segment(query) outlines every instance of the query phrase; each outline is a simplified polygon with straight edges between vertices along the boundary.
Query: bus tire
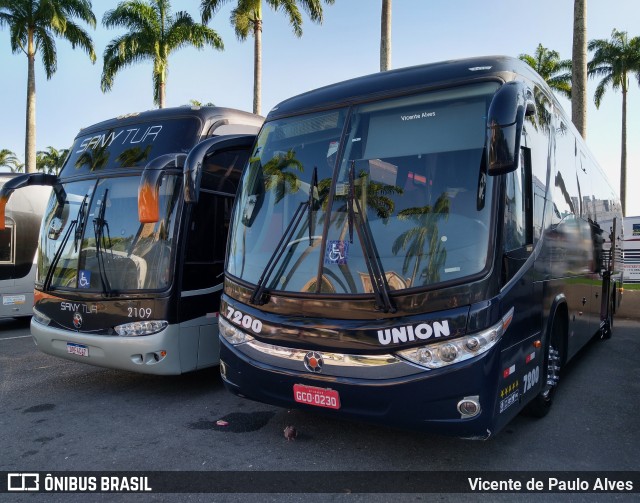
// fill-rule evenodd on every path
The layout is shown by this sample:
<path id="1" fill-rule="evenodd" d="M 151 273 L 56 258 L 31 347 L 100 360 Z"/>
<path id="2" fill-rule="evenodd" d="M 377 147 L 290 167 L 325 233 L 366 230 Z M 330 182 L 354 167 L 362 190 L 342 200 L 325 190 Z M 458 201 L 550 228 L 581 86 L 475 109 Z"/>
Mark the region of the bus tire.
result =
<path id="1" fill-rule="evenodd" d="M 539 418 L 546 416 L 552 405 L 559 379 L 560 366 L 562 361 L 564 345 L 564 326 L 560 317 L 556 316 L 553 322 L 552 329 L 545 348 L 544 371 L 541 375 L 546 375 L 546 380 L 539 394 L 530 401 L 526 406 L 525 411 L 528 415 Z"/>
<path id="2" fill-rule="evenodd" d="M 608 307 L 607 317 L 601 329 L 600 338 L 603 339 L 611 339 L 612 335 L 614 323 L 614 308 L 615 302 L 612 296 L 609 308 Z"/>

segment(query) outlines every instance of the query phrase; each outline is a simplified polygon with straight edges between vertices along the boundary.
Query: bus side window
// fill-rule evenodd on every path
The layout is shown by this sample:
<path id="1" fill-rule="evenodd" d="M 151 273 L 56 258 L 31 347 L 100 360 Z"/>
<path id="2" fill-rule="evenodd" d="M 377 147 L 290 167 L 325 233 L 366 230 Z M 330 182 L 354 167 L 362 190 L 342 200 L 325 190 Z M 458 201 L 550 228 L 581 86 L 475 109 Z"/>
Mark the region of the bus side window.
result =
<path id="1" fill-rule="evenodd" d="M 15 234 L 14 231 L 14 225 L 6 223 L 4 230 L 0 231 L 0 264 L 15 264 L 14 249 Z"/>
<path id="2" fill-rule="evenodd" d="M 533 195 L 531 169 L 531 153 L 530 149 L 522 147 L 519 165 L 517 169 L 505 175 L 505 183 L 503 243 L 504 260 L 503 265 L 503 284 L 507 282 L 522 266 L 533 249 Z"/>
<path id="3" fill-rule="evenodd" d="M 222 282 L 221 275 L 223 271 L 227 239 L 233 202 L 241 172 L 249 157 L 249 152 L 244 149 L 229 149 L 213 153 L 206 157 L 204 162 L 198 203 L 194 205 L 192 209 L 186 248 L 182 289 L 186 291 L 208 288 Z"/>
<path id="4" fill-rule="evenodd" d="M 507 252 L 520 248 L 526 245 L 526 229 L 525 206 L 523 186 L 524 178 L 523 173 L 522 162 L 520 167 L 506 175 L 504 223 L 504 251 Z"/>

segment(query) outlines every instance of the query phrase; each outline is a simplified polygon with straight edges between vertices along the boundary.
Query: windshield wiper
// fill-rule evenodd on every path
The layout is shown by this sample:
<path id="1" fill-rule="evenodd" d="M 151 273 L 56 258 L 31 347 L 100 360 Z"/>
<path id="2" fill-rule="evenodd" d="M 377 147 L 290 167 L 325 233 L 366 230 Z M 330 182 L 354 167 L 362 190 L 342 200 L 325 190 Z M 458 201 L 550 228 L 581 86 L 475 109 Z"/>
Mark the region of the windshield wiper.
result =
<path id="1" fill-rule="evenodd" d="M 85 221 L 85 210 L 87 203 L 86 201 L 88 196 L 86 193 L 79 208 L 76 220 L 76 230 L 74 236 L 74 251 L 77 252 L 78 250 L 78 242 L 81 241 L 84 229 Z"/>
<path id="2" fill-rule="evenodd" d="M 365 261 L 371 281 L 376 301 L 376 308 L 385 312 L 395 313 L 396 309 L 391 300 L 389 287 L 369 225 L 364 221 L 363 212 L 358 199 L 355 195 L 355 161 L 352 161 L 349 172 L 349 185 L 347 206 L 349 231 L 351 243 L 353 243 L 353 231 L 354 223 L 362 248 Z"/>
<path id="3" fill-rule="evenodd" d="M 318 210 L 319 194 L 318 188 L 317 173 L 317 167 L 314 167 L 312 178 L 309 191 L 308 212 L 309 226 L 309 246 L 313 246 L 313 238 L 315 231 L 315 220 L 313 217 L 313 212 Z"/>
<path id="4" fill-rule="evenodd" d="M 75 227 L 77 223 L 77 220 L 73 220 L 70 224 L 62 240 L 58 249 L 54 255 L 46 275 L 45 280 L 43 284 L 43 291 L 48 291 L 50 288 L 55 268 L 61 256 L 70 236 L 72 231 Z"/>
<path id="5" fill-rule="evenodd" d="M 108 296 L 112 293 L 106 270 L 102 248 L 102 244 L 105 242 L 104 231 L 106 228 L 109 250 L 112 246 L 108 224 L 104 217 L 105 217 L 107 197 L 109 189 L 105 189 L 98 214 L 98 216 L 93 220 L 94 228 L 94 235 L 96 243 L 96 257 L 101 283 L 103 287 L 103 293 Z"/>
<path id="6" fill-rule="evenodd" d="M 317 167 L 314 167 L 311 182 L 309 188 L 308 200 L 299 204 L 276 247 L 273 252 L 261 276 L 258 281 L 250 299 L 250 303 L 257 305 L 263 305 L 265 302 L 264 297 L 265 286 L 285 251 L 286 247 L 284 244 L 290 242 L 306 211 L 308 216 L 309 234 L 309 246 L 313 246 L 313 238 L 315 230 L 315 221 L 313 217 L 313 211 L 317 211 L 318 207 L 319 197 L 317 175 Z"/>
<path id="7" fill-rule="evenodd" d="M 86 193 L 80 205 L 75 219 L 71 221 L 69 227 L 64 235 L 59 247 L 53 257 L 43 284 L 43 291 L 47 291 L 50 290 L 55 269 L 61 257 L 65 247 L 74 228 L 76 229 L 74 236 L 74 245 L 75 251 L 77 251 L 78 241 L 82 239 L 82 235 L 83 223 L 85 215 L 84 209 L 88 195 Z"/>
<path id="8" fill-rule="evenodd" d="M 292 237 L 305 214 L 305 211 L 309 205 L 309 200 L 299 204 L 276 247 L 271 255 L 267 264 L 254 289 L 250 299 L 250 303 L 256 305 L 263 305 L 265 302 L 263 296 L 265 289 L 265 285 L 269 279 L 286 248 L 285 243 L 289 243 Z"/>

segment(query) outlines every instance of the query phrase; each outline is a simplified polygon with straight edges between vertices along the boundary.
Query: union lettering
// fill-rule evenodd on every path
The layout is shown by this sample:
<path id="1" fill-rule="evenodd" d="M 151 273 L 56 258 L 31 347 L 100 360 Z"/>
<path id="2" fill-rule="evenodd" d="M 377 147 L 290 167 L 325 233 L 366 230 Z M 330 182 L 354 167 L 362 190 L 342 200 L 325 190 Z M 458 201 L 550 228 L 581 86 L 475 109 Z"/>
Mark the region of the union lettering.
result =
<path id="1" fill-rule="evenodd" d="M 430 324 L 426 322 L 414 325 L 407 325 L 399 327 L 394 327 L 389 329 L 377 330 L 378 339 L 381 345 L 387 345 L 393 342 L 395 344 L 412 342 L 417 339 L 424 340 L 442 338 L 450 336 L 450 329 L 448 320 L 436 321 Z"/>

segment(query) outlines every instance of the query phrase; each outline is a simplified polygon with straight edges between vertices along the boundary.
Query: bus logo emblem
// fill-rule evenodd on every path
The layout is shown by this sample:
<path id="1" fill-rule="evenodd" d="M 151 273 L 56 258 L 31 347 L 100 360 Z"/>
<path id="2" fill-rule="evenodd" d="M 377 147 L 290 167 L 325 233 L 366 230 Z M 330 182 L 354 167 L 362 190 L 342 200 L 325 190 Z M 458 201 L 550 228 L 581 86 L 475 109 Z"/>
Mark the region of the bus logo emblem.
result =
<path id="1" fill-rule="evenodd" d="M 73 317 L 73 324 L 76 329 L 80 329 L 82 325 L 83 321 L 81 314 L 78 312 L 76 312 Z"/>
<path id="2" fill-rule="evenodd" d="M 312 351 L 306 354 L 304 358 L 304 364 L 307 370 L 311 371 L 309 372 L 321 373 L 324 362 L 321 354 Z"/>

